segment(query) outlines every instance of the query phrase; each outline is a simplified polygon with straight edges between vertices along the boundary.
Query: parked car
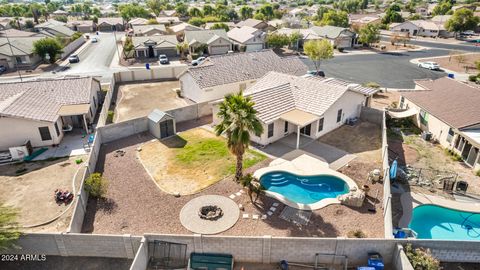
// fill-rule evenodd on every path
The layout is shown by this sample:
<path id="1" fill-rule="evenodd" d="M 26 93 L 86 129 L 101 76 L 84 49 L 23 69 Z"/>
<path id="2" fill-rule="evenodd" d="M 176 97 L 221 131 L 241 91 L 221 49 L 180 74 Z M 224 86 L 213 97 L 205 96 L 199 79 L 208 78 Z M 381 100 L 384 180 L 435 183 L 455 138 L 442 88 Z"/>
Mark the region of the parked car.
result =
<path id="1" fill-rule="evenodd" d="M 309 74 L 313 76 L 325 77 L 325 75 L 324 71 L 318 70 L 310 70 L 306 72 L 308 73 L 306 74 Z"/>
<path id="2" fill-rule="evenodd" d="M 477 35 L 474 31 L 470 30 L 469 30 L 459 33 L 464 36 L 472 36 Z"/>
<path id="3" fill-rule="evenodd" d="M 4 65 L 0 65 L 0 74 L 1 74 L 7 70 L 7 69 Z"/>
<path id="4" fill-rule="evenodd" d="M 160 64 L 169 64 L 169 60 L 167 56 L 165 54 L 161 54 L 159 57 L 159 60 Z"/>
<path id="5" fill-rule="evenodd" d="M 70 55 L 68 59 L 69 63 L 78 63 L 80 60 L 78 56 L 79 55 Z"/>
<path id="6" fill-rule="evenodd" d="M 435 62 L 420 62 L 418 65 L 418 67 L 432 70 L 439 70 L 440 68 L 440 66 Z"/>
<path id="7" fill-rule="evenodd" d="M 195 66 L 196 66 L 204 62 L 206 58 L 207 57 L 202 57 L 204 56 L 197 58 L 196 60 L 192 61 L 192 65 Z"/>
<path id="8" fill-rule="evenodd" d="M 98 42 L 98 38 L 97 37 L 93 37 L 91 40 L 92 43 L 97 43 Z"/>

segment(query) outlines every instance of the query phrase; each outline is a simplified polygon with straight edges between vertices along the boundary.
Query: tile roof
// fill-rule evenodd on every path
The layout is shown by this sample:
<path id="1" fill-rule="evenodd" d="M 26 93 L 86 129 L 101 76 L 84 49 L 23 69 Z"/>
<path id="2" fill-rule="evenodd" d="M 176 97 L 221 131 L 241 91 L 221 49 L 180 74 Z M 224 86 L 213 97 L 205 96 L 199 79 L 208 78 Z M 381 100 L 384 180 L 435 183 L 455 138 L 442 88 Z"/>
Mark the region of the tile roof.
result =
<path id="1" fill-rule="evenodd" d="M 97 24 L 99 25 L 103 23 L 111 25 L 115 25 L 118 24 L 123 25 L 124 20 L 120 17 L 101 17 L 103 18 L 98 18 L 98 22 Z"/>
<path id="2" fill-rule="evenodd" d="M 335 78 L 328 78 L 324 80 L 324 82 L 330 85 L 340 86 L 343 87 L 347 87 L 352 91 L 369 96 L 374 94 L 378 92 L 379 90 L 374 88 L 362 86 L 363 85 L 353 83 L 339 79 Z"/>
<path id="3" fill-rule="evenodd" d="M 274 71 L 291 74 L 300 75 L 304 75 L 309 68 L 297 57 L 292 57 L 284 58 L 280 57 L 271 50 L 265 50 L 256 52 L 237 53 L 233 54 L 209 57 L 203 64 L 195 67 L 191 67 L 185 72 L 192 75 L 192 76 L 201 89 L 220 85 L 250 80 L 254 80 L 260 78 L 269 72 Z"/>
<path id="4" fill-rule="evenodd" d="M 189 31 L 185 31 L 185 41 L 190 45 L 191 45 L 196 42 L 203 44 L 209 44 L 219 38 L 222 38 L 228 41 L 229 41 L 229 39 L 225 30 L 223 29 L 207 30 L 201 29 L 203 30 Z"/>
<path id="5" fill-rule="evenodd" d="M 172 32 L 177 33 L 184 31 L 203 30 L 202 28 L 186 23 L 185 24 L 184 22 L 177 25 L 171 26 L 170 29 Z"/>
<path id="6" fill-rule="evenodd" d="M 19 30 L 12 28 L 11 29 L 1 30 L 0 33 L 0 37 L 4 37 L 8 36 L 9 38 L 18 37 L 28 37 L 39 36 L 43 36 L 43 35 L 36 32 L 24 31 Z"/>
<path id="7" fill-rule="evenodd" d="M 239 28 L 235 28 L 231 30 L 227 33 L 228 37 L 229 38 L 240 43 L 243 43 L 253 38 L 258 35 L 257 33 L 259 32 L 256 32 L 261 30 L 248 26 L 243 26 Z"/>
<path id="8" fill-rule="evenodd" d="M 133 30 L 135 34 L 140 34 L 147 33 L 151 31 L 156 30 L 166 33 L 167 31 L 164 24 L 158 24 L 156 25 L 132 25 Z"/>
<path id="9" fill-rule="evenodd" d="M 245 20 L 240 22 L 235 25 L 238 27 L 247 26 L 254 27 L 254 28 L 263 22 L 263 21 L 255 19 L 250 18 L 250 19 Z"/>
<path id="10" fill-rule="evenodd" d="M 135 18 L 128 21 L 128 24 L 135 25 L 146 25 L 148 23 L 148 19 L 142 18 Z"/>
<path id="11" fill-rule="evenodd" d="M 342 34 L 347 31 L 350 32 L 347 28 L 338 27 L 334 26 L 312 26 L 311 28 L 310 26 L 311 31 L 315 32 L 318 36 L 322 37 L 331 38 L 336 38 L 340 36 Z"/>
<path id="12" fill-rule="evenodd" d="M 75 20 L 73 21 L 68 21 L 66 25 L 66 26 L 70 27 L 77 26 L 93 26 L 93 21 L 91 20 Z"/>
<path id="13" fill-rule="evenodd" d="M 175 35 L 153 35 L 151 36 L 136 36 L 132 37 L 132 42 L 135 48 L 140 47 L 145 47 L 145 45 L 143 44 L 150 42 L 155 44 L 154 48 L 175 48 L 177 43 L 178 43 L 177 39 Z"/>
<path id="14" fill-rule="evenodd" d="M 419 80 L 414 82 L 427 91 L 421 91 L 401 92 L 403 96 L 423 109 L 453 127 L 458 129 L 474 125 L 480 123 L 480 88 L 474 87 L 454 80 L 446 77 L 435 80 Z"/>
<path id="15" fill-rule="evenodd" d="M 157 17 L 156 19 L 158 23 L 163 24 L 172 23 L 176 23 L 180 22 L 180 19 L 177 17 Z"/>
<path id="16" fill-rule="evenodd" d="M 33 53 L 33 43 L 38 40 L 44 38 L 41 36 L 38 36 L 34 37 L 9 37 L 10 44 L 12 48 L 13 52 L 13 55 L 17 56 L 22 55 L 29 55 Z M 4 38 L 0 37 L 0 54 L 10 56 L 12 56 L 12 52 L 6 38 Z"/>
<path id="17" fill-rule="evenodd" d="M 86 104 L 90 104 L 90 97 L 92 81 L 96 80 L 90 77 L 76 78 L 53 79 L 23 82 L 9 83 L 0 84 L 1 91 L 0 92 L 0 116 L 32 119 L 35 120 L 52 122 L 57 119 L 59 110 L 63 105 Z"/>
<path id="18" fill-rule="evenodd" d="M 348 91 L 352 91 L 348 87 L 340 85 L 333 85 L 318 77 L 303 77 L 280 73 L 271 71 L 244 92 L 246 95 L 250 95 L 255 103 L 254 108 L 257 110 L 259 119 L 265 123 L 269 123 L 278 119 L 281 115 L 294 109 L 300 110 L 314 115 L 321 116 L 342 96 Z"/>

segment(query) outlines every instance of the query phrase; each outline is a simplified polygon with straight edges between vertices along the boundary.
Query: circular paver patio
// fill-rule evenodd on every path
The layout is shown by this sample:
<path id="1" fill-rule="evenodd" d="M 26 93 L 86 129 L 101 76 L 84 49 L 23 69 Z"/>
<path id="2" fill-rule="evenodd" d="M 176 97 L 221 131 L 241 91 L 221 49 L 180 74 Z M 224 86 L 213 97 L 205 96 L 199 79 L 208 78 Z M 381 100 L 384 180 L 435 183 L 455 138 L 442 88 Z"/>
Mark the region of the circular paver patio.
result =
<path id="1" fill-rule="evenodd" d="M 180 220 L 182 225 L 191 232 L 201 234 L 216 234 L 224 231 L 232 227 L 238 221 L 240 212 L 236 203 L 232 200 L 226 197 L 217 195 L 205 195 L 193 199 L 184 205 L 180 213 Z M 216 221 L 201 219 L 198 214 L 200 208 L 207 205 L 215 205 L 219 207 L 223 210 L 223 216 Z"/>

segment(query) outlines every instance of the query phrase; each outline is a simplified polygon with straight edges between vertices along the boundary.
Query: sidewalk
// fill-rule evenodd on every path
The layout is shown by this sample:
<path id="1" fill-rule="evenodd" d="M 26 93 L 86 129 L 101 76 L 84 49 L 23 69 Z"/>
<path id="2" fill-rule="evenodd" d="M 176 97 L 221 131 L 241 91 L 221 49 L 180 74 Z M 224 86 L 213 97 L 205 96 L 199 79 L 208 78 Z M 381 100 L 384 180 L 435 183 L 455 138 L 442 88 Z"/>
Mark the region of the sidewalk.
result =
<path id="1" fill-rule="evenodd" d="M 91 43 L 91 39 L 88 39 L 87 41 L 76 50 L 69 55 L 78 55 L 86 49 Z M 59 65 L 60 66 L 67 66 L 71 65 L 69 64 L 68 57 L 64 60 L 59 59 L 57 62 Z"/>

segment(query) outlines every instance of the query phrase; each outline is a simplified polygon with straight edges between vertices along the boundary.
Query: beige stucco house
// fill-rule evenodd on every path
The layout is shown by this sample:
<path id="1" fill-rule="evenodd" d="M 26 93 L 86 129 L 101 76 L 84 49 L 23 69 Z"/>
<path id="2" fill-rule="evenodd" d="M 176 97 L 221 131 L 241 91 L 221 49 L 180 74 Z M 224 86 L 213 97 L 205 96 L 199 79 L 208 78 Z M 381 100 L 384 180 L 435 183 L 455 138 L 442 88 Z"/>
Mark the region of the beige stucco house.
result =
<path id="1" fill-rule="evenodd" d="M 311 32 L 315 33 L 319 38 L 329 40 L 332 45 L 336 48 L 349 48 L 354 46 L 356 38 L 356 34 L 347 28 L 338 27 L 334 26 L 313 26 L 309 28 Z"/>
<path id="2" fill-rule="evenodd" d="M 199 48 L 205 47 L 204 51 L 198 53 L 207 53 L 211 55 L 225 54 L 232 49 L 232 43 L 229 39 L 225 30 L 223 29 L 217 29 L 213 30 L 205 30 L 189 31 L 185 31 L 184 41 L 188 44 L 190 53 L 198 52 Z"/>
<path id="3" fill-rule="evenodd" d="M 0 126 L 6 128 L 0 128 L 0 150 L 6 150 L 10 147 L 23 145 L 28 139 L 33 147 L 56 145 L 60 143 L 65 133 L 75 128 L 89 130 L 88 126 L 93 122 L 99 104 L 98 93 L 101 89 L 100 82 L 91 77 L 52 79 L 19 83 L 10 83 L 0 84 L 2 91 L 0 95 Z"/>
<path id="4" fill-rule="evenodd" d="M 30 69 L 34 68 L 41 62 L 41 58 L 37 55 L 33 53 L 33 43 L 43 38 L 43 36 L 33 36 L 31 37 L 9 37 L 9 39 L 0 36 L 0 64 L 8 68 Z"/>
<path id="5" fill-rule="evenodd" d="M 253 84 L 260 78 L 271 71 L 275 71 L 289 74 L 304 75 L 308 69 L 306 65 L 297 57 L 281 58 L 271 50 L 264 50 L 259 52 L 238 53 L 219 56 L 214 56 L 210 57 L 203 63 L 198 66 L 190 66 L 186 71 L 179 75 L 182 95 L 198 103 L 203 102 L 216 100 L 222 98 L 227 94 L 237 92 L 245 89 Z"/>
<path id="6" fill-rule="evenodd" d="M 244 94 L 251 97 L 258 117 L 263 126 L 264 132 L 258 137 L 252 134 L 251 140 L 261 145 L 267 145 L 283 138 L 293 133 L 297 135 L 297 148 L 299 148 L 300 136 L 304 136 L 315 139 L 343 125 L 346 119 L 360 117 L 361 107 L 366 105 L 369 99 L 377 90 L 334 79 L 325 79 L 317 77 L 310 77 L 298 76 L 274 72 L 270 72 L 246 90 Z M 220 100 L 213 102 L 213 123 L 217 124 L 221 121 L 217 116 Z"/>
<path id="7" fill-rule="evenodd" d="M 136 36 L 144 36 L 163 35 L 167 35 L 167 31 L 165 26 L 161 24 L 158 24 L 154 25 L 133 25 L 131 29 L 133 31 L 133 35 Z"/>
<path id="8" fill-rule="evenodd" d="M 399 104 L 400 108 L 410 111 L 413 116 L 418 127 L 425 131 L 431 132 L 434 139 L 440 143 L 443 147 L 456 151 L 462 158 L 466 164 L 476 170 L 480 169 L 480 92 L 479 88 L 462 83 L 450 78 L 445 77 L 435 80 L 422 80 L 416 81 L 418 91 L 402 92 Z"/>
<path id="9" fill-rule="evenodd" d="M 243 26 L 239 28 L 234 28 L 227 33 L 229 39 L 233 42 L 234 46 L 234 50 L 241 51 L 251 52 L 252 51 L 258 51 L 264 49 L 265 45 L 266 33 L 261 30 L 248 26 Z"/>
<path id="10" fill-rule="evenodd" d="M 154 35 L 152 36 L 138 36 L 132 37 L 132 42 L 134 46 L 135 54 L 135 58 L 139 59 L 148 58 L 155 58 L 162 54 L 169 56 L 175 56 L 179 53 L 176 48 L 177 40 L 175 35 Z"/>

